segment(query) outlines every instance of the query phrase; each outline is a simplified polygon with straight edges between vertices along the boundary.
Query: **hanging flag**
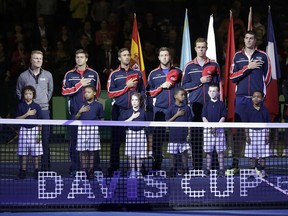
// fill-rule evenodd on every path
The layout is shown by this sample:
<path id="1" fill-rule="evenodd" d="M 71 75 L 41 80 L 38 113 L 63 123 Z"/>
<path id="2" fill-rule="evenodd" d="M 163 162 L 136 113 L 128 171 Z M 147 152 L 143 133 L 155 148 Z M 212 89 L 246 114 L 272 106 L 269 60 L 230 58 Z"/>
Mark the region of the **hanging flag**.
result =
<path id="1" fill-rule="evenodd" d="M 215 37 L 213 22 L 214 23 L 213 15 L 214 14 L 210 15 L 210 18 L 208 28 L 207 40 L 208 44 L 208 48 L 206 53 L 207 57 L 216 61 L 217 62 L 216 46 Z"/>
<path id="2" fill-rule="evenodd" d="M 248 31 L 252 31 L 253 29 L 252 14 L 252 7 L 250 7 L 248 18 L 248 22 L 247 29 Z"/>
<path id="3" fill-rule="evenodd" d="M 207 38 L 208 48 L 206 52 L 207 57 L 211 59 L 216 61 L 217 62 L 216 42 L 215 38 L 214 27 L 214 22 L 213 13 L 212 15 L 211 13 L 208 27 L 208 31 Z M 220 99 L 222 102 L 224 98 L 223 95 L 223 90 L 222 79 L 220 79 L 219 87 L 220 89 Z"/>
<path id="4" fill-rule="evenodd" d="M 270 114 L 272 122 L 279 113 L 279 105 L 278 84 L 278 79 L 280 79 L 281 75 L 279 62 L 277 48 L 272 20 L 270 9 L 269 5 L 268 12 L 267 34 L 267 40 L 266 53 L 268 54 L 271 64 L 271 72 L 272 78 L 270 83 L 268 87 L 267 86 L 267 91 L 265 99 L 265 104 Z"/>
<path id="5" fill-rule="evenodd" d="M 144 63 L 141 45 L 138 29 L 137 25 L 136 14 L 134 14 L 133 28 L 132 32 L 131 51 L 131 60 L 130 65 L 133 69 L 141 71 L 144 84 L 146 87 L 147 81 L 146 76 Z"/>
<path id="6" fill-rule="evenodd" d="M 186 9 L 184 24 L 183 32 L 182 43 L 181 57 L 180 62 L 180 69 L 183 71 L 186 64 L 187 63 L 192 60 L 191 48 L 190 33 L 189 29 L 188 14 L 188 10 Z"/>
<path id="7" fill-rule="evenodd" d="M 233 15 L 231 10 L 230 13 L 230 19 L 229 23 L 227 39 L 226 50 L 225 68 L 224 75 L 224 97 L 226 98 L 227 112 L 227 121 L 234 121 L 234 112 L 235 106 L 234 102 L 235 98 L 235 89 L 236 85 L 230 80 L 230 76 L 231 66 L 233 64 L 233 60 L 235 53 L 235 45 L 234 32 L 234 28 Z"/>

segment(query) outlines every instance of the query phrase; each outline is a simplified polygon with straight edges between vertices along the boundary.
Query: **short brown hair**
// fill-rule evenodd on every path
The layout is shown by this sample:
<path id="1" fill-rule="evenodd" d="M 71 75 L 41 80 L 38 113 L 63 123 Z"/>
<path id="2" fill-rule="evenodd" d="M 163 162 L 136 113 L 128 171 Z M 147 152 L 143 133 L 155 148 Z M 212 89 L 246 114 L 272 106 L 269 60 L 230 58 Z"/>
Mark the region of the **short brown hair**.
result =
<path id="1" fill-rule="evenodd" d="M 127 49 L 129 48 L 122 48 L 120 49 L 119 49 L 118 53 L 118 57 L 120 57 L 122 52 L 127 51 L 130 53 L 131 52 Z"/>
<path id="2" fill-rule="evenodd" d="M 88 52 L 86 50 L 82 49 L 78 49 L 75 53 L 75 57 L 77 54 L 81 54 L 80 53 L 85 55 L 86 58 L 88 58 Z"/>
<path id="3" fill-rule="evenodd" d="M 208 42 L 207 42 L 206 38 L 200 37 L 196 39 L 195 44 L 195 48 L 197 43 L 202 43 L 202 42 L 206 43 L 206 46 L 208 46 Z"/>
<path id="4" fill-rule="evenodd" d="M 171 54 L 170 49 L 171 48 L 165 47 L 160 47 L 158 53 L 159 55 L 161 51 L 168 51 L 169 55 Z"/>

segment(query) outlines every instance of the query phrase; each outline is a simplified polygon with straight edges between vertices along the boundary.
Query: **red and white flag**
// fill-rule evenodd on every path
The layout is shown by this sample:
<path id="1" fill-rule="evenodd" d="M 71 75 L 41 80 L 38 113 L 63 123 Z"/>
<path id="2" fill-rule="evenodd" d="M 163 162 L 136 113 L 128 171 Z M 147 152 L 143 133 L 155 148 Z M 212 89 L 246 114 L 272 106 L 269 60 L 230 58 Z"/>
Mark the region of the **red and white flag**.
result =
<path id="1" fill-rule="evenodd" d="M 235 91 L 236 85 L 230 80 L 231 66 L 233 64 L 233 60 L 235 53 L 235 45 L 234 32 L 234 28 L 233 15 L 231 10 L 230 12 L 230 20 L 228 30 L 227 40 L 226 51 L 225 67 L 224 76 L 224 97 L 226 98 L 227 114 L 227 121 L 233 122 L 234 121 L 235 103 L 234 104 L 235 96 Z"/>
<path id="2" fill-rule="evenodd" d="M 281 76 L 280 66 L 278 56 L 277 47 L 275 38 L 274 31 L 271 14 L 270 10 L 270 6 L 269 5 L 268 13 L 267 34 L 267 41 L 266 52 L 268 55 L 270 59 L 271 67 L 271 72 L 272 78 L 270 83 L 268 86 L 266 91 L 267 91 L 265 99 L 265 104 L 270 114 L 272 122 L 278 114 L 279 116 L 279 105 L 278 84 L 278 80 Z"/>
<path id="3" fill-rule="evenodd" d="M 143 57 L 141 44 L 139 35 L 136 17 L 136 14 L 134 14 L 133 28 L 132 32 L 131 51 L 131 60 L 130 64 L 133 69 L 141 71 L 143 81 L 145 86 L 146 86 L 147 82 L 144 63 Z"/>

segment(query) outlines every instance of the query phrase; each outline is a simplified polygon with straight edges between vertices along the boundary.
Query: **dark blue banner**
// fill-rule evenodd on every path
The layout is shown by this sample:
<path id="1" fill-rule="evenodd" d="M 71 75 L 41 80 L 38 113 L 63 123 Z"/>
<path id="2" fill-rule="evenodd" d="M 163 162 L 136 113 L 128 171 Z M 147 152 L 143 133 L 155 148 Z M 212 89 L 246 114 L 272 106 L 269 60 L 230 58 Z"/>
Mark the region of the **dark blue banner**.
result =
<path id="1" fill-rule="evenodd" d="M 112 179 L 104 177 L 102 172 L 97 172 L 94 180 L 87 180 L 85 172 L 79 171 L 74 178 L 63 177 L 54 172 L 39 172 L 38 180 L 30 179 L 21 180 L 3 179 L 0 182 L 0 195 L 1 205 L 14 204 L 57 204 L 92 204 L 115 203 L 159 203 L 180 204 L 188 206 L 197 203 L 207 204 L 211 203 L 248 202 L 288 202 L 288 176 L 275 176 L 271 175 L 267 178 L 263 178 L 254 170 L 246 169 L 242 169 L 239 176 L 235 176 L 231 173 L 226 173 L 225 177 L 217 177 L 216 170 L 212 171 L 210 177 L 205 177 L 203 170 L 195 171 L 191 171 L 187 174 L 176 178 L 168 178 L 165 171 L 151 173 L 143 178 L 130 178 L 121 176 L 117 171 Z"/>

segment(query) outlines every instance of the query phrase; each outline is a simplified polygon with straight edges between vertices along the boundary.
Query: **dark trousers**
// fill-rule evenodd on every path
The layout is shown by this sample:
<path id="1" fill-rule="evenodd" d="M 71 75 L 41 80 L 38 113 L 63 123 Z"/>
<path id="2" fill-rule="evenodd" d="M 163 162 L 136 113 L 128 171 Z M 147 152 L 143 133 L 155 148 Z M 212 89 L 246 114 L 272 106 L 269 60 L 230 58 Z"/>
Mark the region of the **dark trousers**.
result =
<path id="1" fill-rule="evenodd" d="M 162 148 L 163 144 L 166 139 L 166 128 L 164 127 L 157 127 L 159 128 L 154 128 L 153 137 L 153 152 L 154 160 L 152 166 L 152 170 L 161 170 L 162 163 L 163 159 Z M 162 109 L 154 107 L 154 121 L 165 121 L 165 111 Z"/>
<path id="2" fill-rule="evenodd" d="M 50 146 L 49 142 L 50 130 L 50 125 L 43 125 L 42 128 L 42 140 L 43 150 L 43 154 L 41 158 L 41 170 L 45 171 L 49 171 L 51 167 L 50 166 Z M 50 119 L 50 111 L 48 110 L 42 110 L 42 118 L 45 119 Z"/>
<path id="3" fill-rule="evenodd" d="M 239 168 L 239 160 L 241 156 L 241 154 L 245 146 L 245 132 L 243 128 L 239 128 L 235 130 L 232 129 L 233 141 L 233 157 L 232 168 Z M 236 97 L 235 102 L 235 122 L 242 122 L 243 120 L 243 116 L 247 115 L 246 114 L 245 111 L 247 107 L 251 102 L 251 98 L 241 97 Z"/>
<path id="4" fill-rule="evenodd" d="M 191 140 L 192 158 L 193 168 L 196 169 L 202 169 L 203 161 L 203 128 L 191 128 Z M 191 107 L 194 114 L 193 121 L 194 122 L 202 122 L 202 114 L 203 104 L 195 102 L 196 103 L 191 104 Z"/>
<path id="5" fill-rule="evenodd" d="M 78 126 L 70 126 L 70 146 L 69 150 L 71 163 L 71 167 L 72 171 L 77 171 L 81 169 L 80 156 L 79 152 L 76 150 L 77 144 L 77 140 Z"/>
<path id="6" fill-rule="evenodd" d="M 110 156 L 110 171 L 116 171 L 120 166 L 120 151 L 121 143 L 124 142 L 125 136 L 125 128 L 120 126 L 113 126 L 111 129 L 111 137 Z M 121 116 L 121 111 L 122 111 L 120 107 L 116 105 L 113 105 L 112 108 L 112 120 L 116 121 L 119 120 L 120 114 Z"/>

